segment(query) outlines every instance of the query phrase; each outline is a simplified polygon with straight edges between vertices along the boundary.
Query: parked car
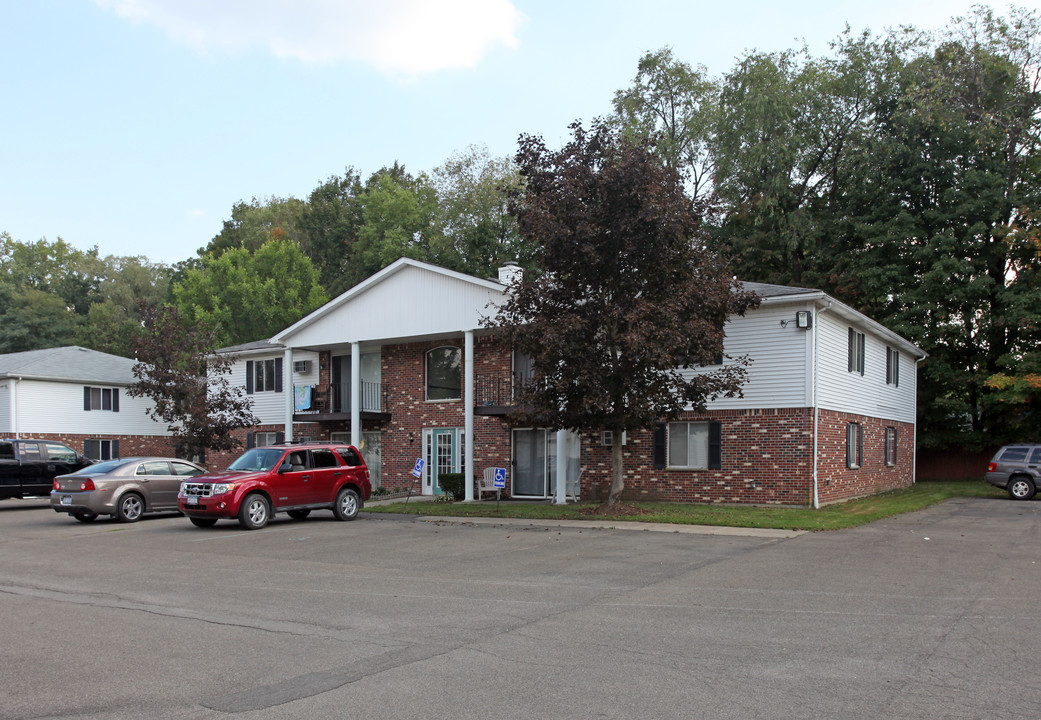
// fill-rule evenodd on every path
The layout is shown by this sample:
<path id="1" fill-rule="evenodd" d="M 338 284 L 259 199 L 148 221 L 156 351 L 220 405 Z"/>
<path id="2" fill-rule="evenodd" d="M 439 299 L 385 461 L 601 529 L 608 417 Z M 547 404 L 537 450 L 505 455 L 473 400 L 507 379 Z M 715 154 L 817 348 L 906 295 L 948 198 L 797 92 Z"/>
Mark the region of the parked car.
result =
<path id="1" fill-rule="evenodd" d="M 1013 500 L 1029 500 L 1035 495 L 1041 476 L 1041 444 L 1014 444 L 1002 447 L 994 456 L 988 466 L 985 478 L 988 483 L 1006 489 Z"/>
<path id="2" fill-rule="evenodd" d="M 47 497 L 51 489 L 53 478 L 88 466 L 94 462 L 63 444 L 45 440 L 19 439 L 0 439 L 0 499 L 33 496 Z"/>
<path id="3" fill-rule="evenodd" d="M 206 474 L 182 483 L 177 507 L 198 527 L 211 527 L 221 518 L 237 519 L 245 529 L 257 529 L 265 526 L 273 514 L 283 512 L 296 519 L 303 519 L 314 509 L 330 509 L 338 520 L 353 520 L 371 495 L 370 473 L 356 447 L 335 443 L 287 444 L 250 449 L 232 463 L 226 472 Z"/>
<path id="4" fill-rule="evenodd" d="M 204 474 L 206 469 L 197 464 L 176 458 L 156 457 L 130 457 L 96 463 L 73 473 L 55 477 L 50 495 L 52 508 L 59 513 L 67 513 L 80 522 L 92 522 L 100 515 L 109 515 L 122 522 L 135 522 L 145 513 L 178 510 L 178 492 L 184 479 Z"/>

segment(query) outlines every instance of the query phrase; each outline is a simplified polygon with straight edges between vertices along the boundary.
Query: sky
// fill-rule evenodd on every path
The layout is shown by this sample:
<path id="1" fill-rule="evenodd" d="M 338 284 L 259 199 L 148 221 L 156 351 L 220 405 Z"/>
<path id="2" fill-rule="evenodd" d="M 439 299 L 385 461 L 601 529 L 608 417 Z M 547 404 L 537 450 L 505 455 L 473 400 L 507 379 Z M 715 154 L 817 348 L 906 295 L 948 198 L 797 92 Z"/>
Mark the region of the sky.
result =
<path id="1" fill-rule="evenodd" d="M 747 50 L 778 51 L 805 45 L 818 56 L 847 27 L 878 32 L 904 25 L 937 30 L 973 5 L 963 0 L 874 0 L 870 2 L 699 2 L 695 0 L 151 0 L 0 0 L 0 229 L 21 242 L 62 239 L 82 251 L 96 246 L 102 256 L 138 256 L 170 264 L 191 258 L 216 235 L 236 202 L 275 197 L 306 198 L 320 183 L 352 166 L 364 177 L 397 161 L 412 173 L 428 172 L 473 145 L 486 147 L 493 156 L 513 156 L 520 134 L 539 135 L 553 148 L 566 142 L 570 122 L 609 115 L 614 91 L 630 86 L 643 53 L 671 46 L 675 58 L 722 76 Z M 1016 4 L 1037 10 L 1041 0 Z"/>

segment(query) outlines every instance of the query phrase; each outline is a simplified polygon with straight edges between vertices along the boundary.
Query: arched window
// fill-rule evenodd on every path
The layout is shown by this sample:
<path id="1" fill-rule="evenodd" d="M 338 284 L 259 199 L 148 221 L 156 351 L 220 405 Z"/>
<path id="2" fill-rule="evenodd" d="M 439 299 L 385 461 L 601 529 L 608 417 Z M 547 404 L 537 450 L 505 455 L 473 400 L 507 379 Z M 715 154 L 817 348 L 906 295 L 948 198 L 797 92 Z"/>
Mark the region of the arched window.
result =
<path id="1" fill-rule="evenodd" d="M 462 364 L 461 349 L 454 347 L 440 347 L 428 351 L 426 355 L 426 400 L 443 400 L 462 399 Z"/>

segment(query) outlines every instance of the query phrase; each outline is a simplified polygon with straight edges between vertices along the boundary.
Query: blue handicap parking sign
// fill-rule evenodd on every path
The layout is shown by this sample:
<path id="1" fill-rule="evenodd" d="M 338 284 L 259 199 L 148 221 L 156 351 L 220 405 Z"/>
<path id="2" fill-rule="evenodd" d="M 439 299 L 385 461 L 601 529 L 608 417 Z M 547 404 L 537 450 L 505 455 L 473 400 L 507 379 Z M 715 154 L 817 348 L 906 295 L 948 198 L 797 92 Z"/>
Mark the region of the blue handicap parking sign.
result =
<path id="1" fill-rule="evenodd" d="M 422 476 L 425 462 L 422 458 L 416 460 L 415 466 L 411 473 L 414 477 L 419 478 Z"/>
<path id="2" fill-rule="evenodd" d="M 505 488 L 506 474 L 506 468 L 494 468 L 494 486 L 497 488 Z"/>

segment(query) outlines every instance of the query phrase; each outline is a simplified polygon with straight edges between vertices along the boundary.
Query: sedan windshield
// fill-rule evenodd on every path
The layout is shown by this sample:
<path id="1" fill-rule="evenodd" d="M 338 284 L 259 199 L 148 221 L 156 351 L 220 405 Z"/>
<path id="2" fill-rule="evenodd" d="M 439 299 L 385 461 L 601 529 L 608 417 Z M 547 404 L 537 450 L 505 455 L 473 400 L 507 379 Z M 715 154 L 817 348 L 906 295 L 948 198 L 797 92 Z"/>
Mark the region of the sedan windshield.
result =
<path id="1" fill-rule="evenodd" d="M 269 471 L 273 470 L 284 452 L 284 450 L 268 448 L 256 448 L 249 450 L 237 459 L 229 466 L 229 470 L 244 471 Z"/>

